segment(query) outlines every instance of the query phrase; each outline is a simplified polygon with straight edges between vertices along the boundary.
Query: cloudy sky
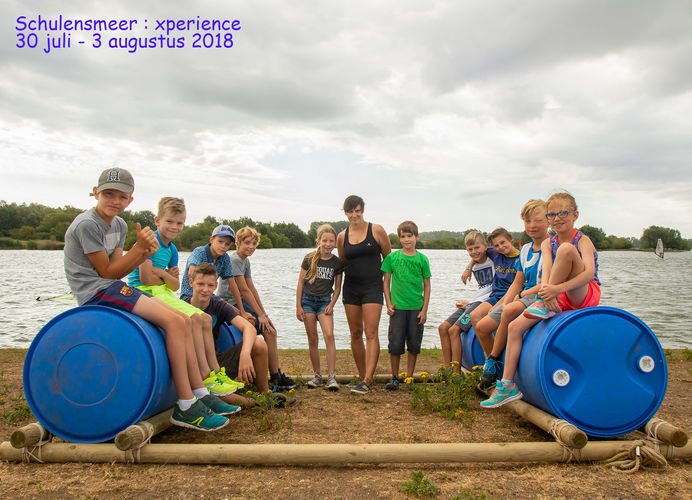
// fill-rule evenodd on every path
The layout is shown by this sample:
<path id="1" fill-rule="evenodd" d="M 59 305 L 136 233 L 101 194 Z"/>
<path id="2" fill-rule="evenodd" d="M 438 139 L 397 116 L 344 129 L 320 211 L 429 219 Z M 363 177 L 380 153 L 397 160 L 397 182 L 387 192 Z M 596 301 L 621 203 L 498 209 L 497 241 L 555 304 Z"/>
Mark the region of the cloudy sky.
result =
<path id="1" fill-rule="evenodd" d="M 188 222 L 194 223 L 209 215 L 227 219 L 246 215 L 258 220 L 295 222 L 306 230 L 311 220 L 340 220 L 342 198 L 355 192 L 366 200 L 366 219 L 381 223 L 392 233 L 400 220 L 413 219 L 424 230 L 508 227 L 519 231 L 521 204 L 560 189 L 570 190 L 580 204 L 580 222 L 602 227 L 608 234 L 639 236 L 643 228 L 653 224 L 679 228 L 685 237 L 692 237 L 692 36 L 689 24 L 692 7 L 688 2 L 612 1 L 290 1 L 117 1 L 109 2 L 4 0 L 0 6 L 3 28 L 0 49 L 0 200 L 89 207 L 93 202 L 87 195 L 102 169 L 115 165 L 129 169 L 137 180 L 133 210 L 153 209 L 161 195 L 182 195 L 188 204 Z M 134 52 L 106 46 L 109 39 L 158 37 L 154 19 L 197 19 L 239 19 L 230 49 L 191 48 L 194 32 L 173 32 L 169 37 L 184 37 L 186 49 L 148 48 Z M 18 16 L 36 20 L 39 14 L 45 19 L 137 19 L 134 32 L 101 32 L 102 47 L 93 49 L 93 32 L 70 32 L 71 47 L 44 52 L 46 31 L 36 33 L 37 48 L 19 48 Z"/>

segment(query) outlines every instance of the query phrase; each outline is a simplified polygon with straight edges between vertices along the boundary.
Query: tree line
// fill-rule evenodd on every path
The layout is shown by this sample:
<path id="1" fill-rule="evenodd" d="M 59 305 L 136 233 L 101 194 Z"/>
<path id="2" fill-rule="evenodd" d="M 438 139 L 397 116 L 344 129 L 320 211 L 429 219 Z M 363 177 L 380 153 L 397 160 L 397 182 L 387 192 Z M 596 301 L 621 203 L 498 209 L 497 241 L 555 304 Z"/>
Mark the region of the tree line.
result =
<path id="1" fill-rule="evenodd" d="M 73 219 L 84 210 L 69 206 L 54 208 L 39 204 L 19 204 L 0 201 L 0 248 L 62 249 L 64 234 Z M 208 216 L 201 222 L 185 227 L 174 243 L 181 251 L 190 251 L 196 247 L 206 244 L 214 227 L 220 224 L 226 224 L 237 230 L 245 226 L 254 227 L 261 235 L 259 248 L 309 248 L 315 246 L 317 229 L 321 224 L 328 223 L 338 232 L 348 227 L 348 220 L 311 222 L 309 230 L 305 233 L 296 224 L 283 222 L 277 223 L 255 221 L 248 217 L 233 219 L 220 219 Z M 658 226 L 651 226 L 645 229 L 639 239 L 607 235 L 601 228 L 585 225 L 579 229 L 591 238 L 597 249 L 654 249 L 660 237 L 666 249 L 690 250 L 692 240 L 683 239 L 679 230 Z M 464 236 L 473 229 L 462 231 L 440 231 L 422 232 L 417 247 L 431 249 L 465 249 Z M 145 211 L 124 211 L 121 216 L 129 226 L 125 247 L 129 249 L 136 239 L 135 223 L 155 228 L 154 213 Z M 525 232 L 511 232 L 516 242 L 526 243 L 531 241 Z M 397 234 L 392 232 L 389 236 L 393 248 L 401 248 Z"/>

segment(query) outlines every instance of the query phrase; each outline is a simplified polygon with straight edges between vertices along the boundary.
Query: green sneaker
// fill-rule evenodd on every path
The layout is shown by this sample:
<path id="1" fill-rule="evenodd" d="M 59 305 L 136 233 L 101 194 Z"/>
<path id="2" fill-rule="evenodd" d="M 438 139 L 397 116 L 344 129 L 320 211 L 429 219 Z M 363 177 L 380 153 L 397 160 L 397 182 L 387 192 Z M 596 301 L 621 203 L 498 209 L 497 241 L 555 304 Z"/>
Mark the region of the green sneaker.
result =
<path id="1" fill-rule="evenodd" d="M 221 379 L 225 383 L 234 386 L 238 389 L 244 388 L 245 386 L 244 382 L 237 381 L 232 379 L 226 375 L 225 367 L 221 367 L 219 372 L 217 374 L 217 378 Z"/>
<path id="2" fill-rule="evenodd" d="M 173 413 L 170 418 L 172 424 L 179 426 L 208 432 L 219 429 L 227 425 L 229 421 L 226 417 L 216 414 L 209 409 L 201 400 L 197 399 L 189 409 L 183 411 L 180 407 L 178 402 L 175 404 Z"/>
<path id="3" fill-rule="evenodd" d="M 481 408 L 492 408 L 499 407 L 509 402 L 521 399 L 523 395 L 519 390 L 516 383 L 512 383 L 512 386 L 508 387 L 504 386 L 500 380 L 497 380 L 495 389 L 489 399 L 480 402 Z"/>
<path id="4" fill-rule="evenodd" d="M 228 416 L 241 411 L 241 407 L 234 405 L 226 403 L 210 393 L 201 399 L 205 406 L 218 415 Z"/>
<path id="5" fill-rule="evenodd" d="M 203 381 L 205 386 L 209 391 L 211 393 L 217 396 L 223 396 L 228 395 L 233 393 L 237 390 L 236 386 L 226 383 L 212 370 L 207 378 Z"/>

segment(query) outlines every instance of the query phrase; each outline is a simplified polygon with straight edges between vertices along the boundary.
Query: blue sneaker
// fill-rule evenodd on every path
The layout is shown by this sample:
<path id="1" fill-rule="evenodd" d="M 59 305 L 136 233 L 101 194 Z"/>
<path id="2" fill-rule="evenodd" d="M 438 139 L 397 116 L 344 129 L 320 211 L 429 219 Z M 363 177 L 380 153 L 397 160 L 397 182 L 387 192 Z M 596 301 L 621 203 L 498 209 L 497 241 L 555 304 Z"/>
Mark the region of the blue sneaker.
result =
<path id="1" fill-rule="evenodd" d="M 217 397 L 211 394 L 209 394 L 200 399 L 206 407 L 218 415 L 225 415 L 223 416 L 231 415 L 240 411 L 242 407 L 226 403 Z"/>
<path id="2" fill-rule="evenodd" d="M 484 392 L 493 388 L 496 384 L 497 380 L 501 379 L 505 365 L 500 361 L 498 361 L 488 358 L 483 368 L 483 372 L 481 373 L 479 387 Z"/>
<path id="3" fill-rule="evenodd" d="M 521 399 L 523 395 L 519 390 L 516 383 L 512 383 L 512 386 L 508 387 L 504 386 L 499 379 L 496 383 L 496 387 L 489 399 L 480 402 L 481 408 L 492 408 L 499 407 L 509 402 Z"/>
<path id="4" fill-rule="evenodd" d="M 547 319 L 552 317 L 556 315 L 557 313 L 553 311 L 547 310 L 542 300 L 537 300 L 533 305 L 529 307 L 523 312 L 523 316 L 530 319 Z"/>
<path id="5" fill-rule="evenodd" d="M 186 410 L 182 410 L 177 402 L 170 418 L 172 424 L 179 426 L 204 431 L 213 431 L 221 428 L 228 424 L 228 420 L 225 416 L 218 415 L 211 411 L 201 400 L 197 399 L 190 408 Z"/>

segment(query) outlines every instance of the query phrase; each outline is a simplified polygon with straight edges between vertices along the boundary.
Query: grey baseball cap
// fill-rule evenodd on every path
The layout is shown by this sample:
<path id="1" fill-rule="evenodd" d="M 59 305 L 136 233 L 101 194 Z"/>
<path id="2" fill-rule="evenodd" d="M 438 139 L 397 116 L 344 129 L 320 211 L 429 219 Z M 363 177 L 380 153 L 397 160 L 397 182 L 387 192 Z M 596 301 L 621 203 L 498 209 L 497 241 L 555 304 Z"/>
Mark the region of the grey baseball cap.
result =
<path id="1" fill-rule="evenodd" d="M 102 172 L 99 178 L 97 188 L 97 194 L 107 189 L 112 189 L 128 193 L 132 193 L 134 189 L 134 181 L 132 175 L 127 170 L 119 168 L 109 168 Z"/>
<path id="2" fill-rule="evenodd" d="M 232 241 L 235 242 L 235 235 L 234 231 L 230 226 L 226 225 L 219 225 L 214 228 L 212 233 L 212 237 L 217 236 L 227 236 L 231 237 Z"/>

